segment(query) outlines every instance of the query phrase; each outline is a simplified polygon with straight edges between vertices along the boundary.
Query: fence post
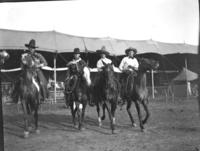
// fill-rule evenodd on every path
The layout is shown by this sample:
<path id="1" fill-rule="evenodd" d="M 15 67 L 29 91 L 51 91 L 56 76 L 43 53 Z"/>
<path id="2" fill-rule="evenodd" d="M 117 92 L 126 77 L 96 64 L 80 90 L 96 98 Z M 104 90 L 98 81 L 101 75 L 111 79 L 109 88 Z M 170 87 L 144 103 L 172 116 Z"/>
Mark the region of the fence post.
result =
<path id="1" fill-rule="evenodd" d="M 152 98 L 154 99 L 155 98 L 154 91 L 154 73 L 152 69 L 151 71 L 151 75 L 152 87 Z"/>

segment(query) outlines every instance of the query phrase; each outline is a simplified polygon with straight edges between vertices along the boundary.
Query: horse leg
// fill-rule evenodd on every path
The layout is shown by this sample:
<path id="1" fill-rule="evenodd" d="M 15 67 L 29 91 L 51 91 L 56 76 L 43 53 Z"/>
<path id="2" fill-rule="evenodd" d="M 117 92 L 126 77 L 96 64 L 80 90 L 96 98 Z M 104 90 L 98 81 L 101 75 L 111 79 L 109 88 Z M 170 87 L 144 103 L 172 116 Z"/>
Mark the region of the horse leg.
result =
<path id="1" fill-rule="evenodd" d="M 109 102 L 105 102 L 105 106 L 106 106 L 109 117 L 110 121 L 111 131 L 112 129 L 112 134 L 114 134 L 114 129 L 113 118 L 111 112 L 111 104 Z"/>
<path id="2" fill-rule="evenodd" d="M 103 113 L 103 117 L 102 115 L 101 120 L 105 120 L 105 110 L 106 106 L 104 102 L 103 104 L 102 107 Z"/>
<path id="3" fill-rule="evenodd" d="M 83 109 L 83 105 L 81 102 L 78 106 L 77 112 L 79 125 L 78 126 L 79 130 L 84 130 L 82 129 L 83 127 L 83 119 L 84 115 L 83 111 L 84 113 Z"/>
<path id="4" fill-rule="evenodd" d="M 74 125 L 74 127 L 77 127 L 75 117 L 77 109 L 75 103 L 74 102 L 70 104 L 71 111 L 72 117 L 72 121 Z"/>
<path id="5" fill-rule="evenodd" d="M 83 105 L 82 114 L 82 118 L 81 116 L 82 120 L 82 130 L 86 129 L 84 128 L 84 124 L 85 114 L 86 104 Z"/>
<path id="6" fill-rule="evenodd" d="M 146 115 L 145 118 L 142 122 L 144 125 L 146 123 L 150 115 L 150 114 L 147 104 L 146 105 L 145 100 L 142 100 L 141 102 L 143 106 L 145 111 L 146 111 Z M 148 103 L 148 100 L 147 101 Z"/>
<path id="7" fill-rule="evenodd" d="M 141 116 L 140 106 L 137 100 L 134 101 L 138 114 L 138 115 L 140 126 L 142 133 L 144 131 L 144 127 L 142 121 L 142 114 Z"/>
<path id="8" fill-rule="evenodd" d="M 78 118 L 78 129 L 81 130 L 82 125 L 81 122 L 82 122 L 81 119 L 82 108 L 81 110 L 78 106 L 77 112 Z"/>
<path id="9" fill-rule="evenodd" d="M 30 104 L 27 104 L 27 108 L 28 118 L 28 131 L 31 132 L 32 131 L 32 127 L 31 124 L 33 121 L 32 111 L 31 108 Z"/>
<path id="10" fill-rule="evenodd" d="M 34 114 L 34 118 L 35 126 L 35 130 L 36 134 L 40 134 L 40 130 L 38 128 L 38 106 L 36 106 Z"/>
<path id="11" fill-rule="evenodd" d="M 129 99 L 127 101 L 127 108 L 126 108 L 130 119 L 133 127 L 136 127 L 136 125 L 130 110 L 131 108 L 132 101 Z"/>
<path id="12" fill-rule="evenodd" d="M 116 121 L 115 120 L 115 113 L 117 105 L 117 103 L 113 102 L 111 102 L 111 113 L 113 126 L 113 133 L 114 133 Z"/>
<path id="13" fill-rule="evenodd" d="M 22 107 L 24 114 L 24 138 L 28 138 L 29 137 L 28 124 L 28 115 L 27 106 L 24 100 L 22 100 L 21 105 L 22 103 Z"/>
<path id="14" fill-rule="evenodd" d="M 96 103 L 96 108 L 98 116 L 99 127 L 103 126 L 102 125 L 102 123 L 100 115 L 100 108 L 99 103 Z"/>

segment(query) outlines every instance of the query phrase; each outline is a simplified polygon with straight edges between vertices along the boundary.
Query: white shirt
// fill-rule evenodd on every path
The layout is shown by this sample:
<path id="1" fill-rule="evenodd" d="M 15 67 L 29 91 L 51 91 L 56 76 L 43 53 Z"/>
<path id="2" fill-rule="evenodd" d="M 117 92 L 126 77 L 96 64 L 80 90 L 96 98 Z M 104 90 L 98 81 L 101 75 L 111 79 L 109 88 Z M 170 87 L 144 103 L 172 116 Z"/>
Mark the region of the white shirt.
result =
<path id="1" fill-rule="evenodd" d="M 107 64 L 111 64 L 112 62 L 110 59 L 106 58 L 102 58 L 98 60 L 97 64 L 97 68 L 100 68 L 104 66 L 103 62 Z"/>
<path id="2" fill-rule="evenodd" d="M 68 63 L 68 65 L 73 64 L 75 64 L 82 60 L 81 58 L 80 58 L 76 60 L 74 59 Z"/>
<path id="3" fill-rule="evenodd" d="M 128 57 L 124 57 L 121 62 L 119 66 L 119 69 L 123 71 L 124 70 L 128 70 L 128 66 L 131 66 L 136 68 L 136 70 L 138 70 L 139 64 L 137 59 L 135 58 L 131 58 L 127 56 Z"/>

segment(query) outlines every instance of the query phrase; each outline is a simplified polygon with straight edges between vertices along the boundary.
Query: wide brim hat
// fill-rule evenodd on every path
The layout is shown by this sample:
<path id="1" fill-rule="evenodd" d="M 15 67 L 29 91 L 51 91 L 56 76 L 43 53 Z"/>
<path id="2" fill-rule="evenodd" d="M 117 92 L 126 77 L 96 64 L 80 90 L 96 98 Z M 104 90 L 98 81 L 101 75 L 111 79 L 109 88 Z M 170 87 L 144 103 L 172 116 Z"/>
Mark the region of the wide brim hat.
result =
<path id="1" fill-rule="evenodd" d="M 105 46 L 102 46 L 101 49 L 96 50 L 96 53 L 101 54 L 109 55 L 109 52 L 107 51 Z"/>
<path id="2" fill-rule="evenodd" d="M 26 44 L 24 45 L 28 48 L 38 48 L 38 46 L 36 46 L 36 41 L 33 39 L 31 39 L 28 44 Z"/>
<path id="3" fill-rule="evenodd" d="M 74 48 L 74 54 L 80 54 L 80 49 L 78 48 Z"/>
<path id="4" fill-rule="evenodd" d="M 127 54 L 131 51 L 133 51 L 135 55 L 136 53 L 137 55 L 137 49 L 132 47 L 130 47 L 126 49 L 125 52 Z"/>

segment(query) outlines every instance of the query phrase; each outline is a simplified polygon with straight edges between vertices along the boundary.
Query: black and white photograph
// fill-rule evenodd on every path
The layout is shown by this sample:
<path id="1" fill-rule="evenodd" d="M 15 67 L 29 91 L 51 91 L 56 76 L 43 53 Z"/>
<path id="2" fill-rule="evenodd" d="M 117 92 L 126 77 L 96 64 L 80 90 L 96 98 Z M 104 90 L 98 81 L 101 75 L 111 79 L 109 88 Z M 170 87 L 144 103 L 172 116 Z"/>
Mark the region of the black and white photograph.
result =
<path id="1" fill-rule="evenodd" d="M 200 151 L 200 103 L 199 90 L 200 82 L 198 77 L 200 73 L 199 38 L 199 0 L 59 0 L 55 1 L 47 0 L 42 1 L 32 0 L 2 0 L 0 4 L 0 127 L 0 151 Z"/>

